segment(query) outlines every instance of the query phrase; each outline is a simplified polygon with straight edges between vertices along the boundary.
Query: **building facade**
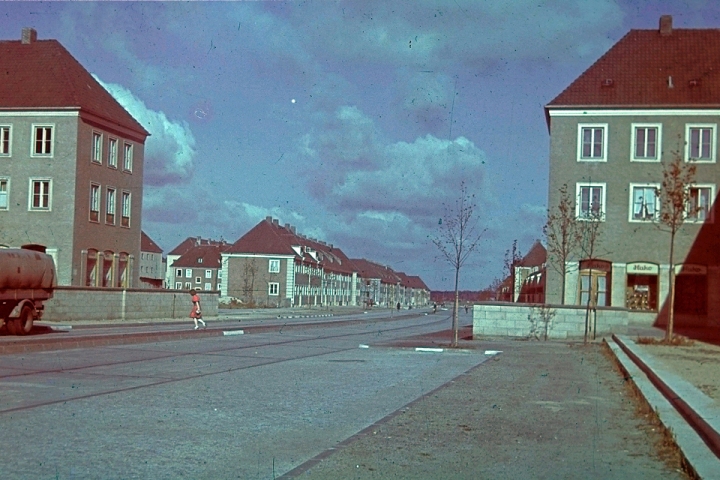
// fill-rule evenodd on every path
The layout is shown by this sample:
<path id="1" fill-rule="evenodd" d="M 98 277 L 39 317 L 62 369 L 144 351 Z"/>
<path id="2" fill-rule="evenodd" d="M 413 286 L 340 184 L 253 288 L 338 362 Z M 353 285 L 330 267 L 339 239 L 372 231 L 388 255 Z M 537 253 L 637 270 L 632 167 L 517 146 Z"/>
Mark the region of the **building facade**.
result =
<path id="1" fill-rule="evenodd" d="M 165 274 L 165 268 L 166 264 L 163 259 L 162 250 L 145 232 L 141 232 L 141 247 L 139 273 L 139 288 L 164 288 Z"/>
<path id="2" fill-rule="evenodd" d="M 10 246 L 32 243 L 45 245 L 56 264 L 59 285 L 110 287 L 131 287 L 138 286 L 143 182 L 144 144 L 149 133 L 55 40 L 38 40 L 34 29 L 25 28 L 20 41 L 0 41 L 0 62 L 4 67 L 5 79 L 0 85 L 0 244 Z"/>
<path id="3" fill-rule="evenodd" d="M 676 314 L 707 316 L 720 307 L 720 274 L 717 250 L 717 221 L 713 207 L 720 178 L 718 163 L 717 135 L 720 118 L 720 71 L 716 68 L 720 54 L 720 29 L 673 29 L 671 16 L 662 16 L 658 30 L 632 30 L 545 108 L 550 134 L 550 162 L 549 207 L 559 204 L 563 185 L 574 196 L 576 221 L 597 224 L 592 257 L 578 251 L 568 262 L 564 304 L 609 306 L 649 312 L 661 312 L 669 291 L 670 237 L 659 222 L 660 204 L 657 194 L 663 180 L 664 167 L 678 157 L 696 166 L 695 182 L 689 187 L 688 214 L 675 239 Z M 561 303 L 561 268 L 548 268 L 546 274 L 547 303 Z M 582 241 L 587 245 L 592 239 L 587 233 Z M 551 257 L 548 262 L 560 261 Z"/>

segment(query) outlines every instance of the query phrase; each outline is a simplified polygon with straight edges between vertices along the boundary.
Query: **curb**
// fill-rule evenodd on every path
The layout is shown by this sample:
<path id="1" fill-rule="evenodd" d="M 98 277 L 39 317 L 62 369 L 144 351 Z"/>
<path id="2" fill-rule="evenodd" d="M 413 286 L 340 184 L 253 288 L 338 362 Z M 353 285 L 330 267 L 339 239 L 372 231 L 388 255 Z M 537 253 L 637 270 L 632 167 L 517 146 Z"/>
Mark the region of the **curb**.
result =
<path id="1" fill-rule="evenodd" d="M 605 341 L 626 376 L 626 381 L 632 381 L 668 431 L 681 451 L 685 462 L 689 468 L 698 478 L 709 479 L 720 479 L 720 459 L 714 447 L 718 446 L 716 441 L 720 437 L 716 431 L 703 420 L 701 415 L 696 412 L 664 381 L 660 377 L 665 376 L 664 372 L 654 371 L 642 358 L 641 354 L 632 340 L 612 334 L 613 342 Z M 700 433 L 703 428 L 709 428 L 711 432 Z M 707 427 L 701 427 L 698 422 L 704 423 Z"/>

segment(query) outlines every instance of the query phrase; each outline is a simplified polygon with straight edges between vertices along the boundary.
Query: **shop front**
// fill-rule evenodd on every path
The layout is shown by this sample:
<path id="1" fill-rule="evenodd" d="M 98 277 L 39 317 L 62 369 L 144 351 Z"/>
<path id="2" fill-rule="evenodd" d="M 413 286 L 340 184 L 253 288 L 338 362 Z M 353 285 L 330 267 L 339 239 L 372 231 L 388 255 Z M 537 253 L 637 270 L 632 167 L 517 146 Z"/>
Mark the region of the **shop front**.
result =
<path id="1" fill-rule="evenodd" d="M 626 272 L 626 308 L 632 310 L 657 311 L 658 307 L 658 278 L 659 268 L 657 264 L 643 262 L 627 263 Z"/>

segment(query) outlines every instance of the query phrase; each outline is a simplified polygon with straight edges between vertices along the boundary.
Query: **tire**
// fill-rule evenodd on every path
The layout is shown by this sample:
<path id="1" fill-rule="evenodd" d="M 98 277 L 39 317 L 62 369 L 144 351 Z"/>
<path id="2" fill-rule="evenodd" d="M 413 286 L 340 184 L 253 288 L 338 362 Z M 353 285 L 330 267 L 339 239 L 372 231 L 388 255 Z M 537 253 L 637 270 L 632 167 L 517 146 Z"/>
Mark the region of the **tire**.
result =
<path id="1" fill-rule="evenodd" d="M 17 323 L 16 325 L 15 319 L 7 318 L 5 324 L 6 324 L 6 328 L 9 334 L 12 335 L 16 335 L 18 334 L 16 329 L 17 327 Z"/>
<path id="2" fill-rule="evenodd" d="M 25 335 L 30 333 L 33 327 L 34 315 L 31 307 L 27 306 L 22 308 L 19 318 L 14 320 L 15 325 L 16 335 Z"/>

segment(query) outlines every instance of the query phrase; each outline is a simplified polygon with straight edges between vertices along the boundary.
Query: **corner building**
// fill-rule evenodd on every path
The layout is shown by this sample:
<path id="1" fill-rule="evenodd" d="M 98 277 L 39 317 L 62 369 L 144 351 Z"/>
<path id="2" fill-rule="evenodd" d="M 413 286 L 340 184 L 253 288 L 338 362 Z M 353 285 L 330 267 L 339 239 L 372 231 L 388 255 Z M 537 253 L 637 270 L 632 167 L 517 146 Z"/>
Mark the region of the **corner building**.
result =
<path id="1" fill-rule="evenodd" d="M 149 133 L 103 88 L 81 64 L 56 40 L 38 40 L 36 30 L 25 28 L 19 41 L 0 41 L 0 61 L 3 73 L 0 92 L 0 245 L 14 247 L 30 243 L 45 245 L 56 264 L 59 285 L 106 287 L 137 287 L 139 280 L 139 260 L 141 245 L 141 212 L 143 189 L 144 144 Z"/>
<path id="2" fill-rule="evenodd" d="M 663 180 L 663 163 L 669 163 L 677 156 L 697 166 L 695 181 L 689 192 L 694 213 L 687 218 L 676 236 L 674 262 L 676 266 L 676 318 L 689 324 L 706 325 L 717 323 L 713 313 L 720 311 L 720 257 L 717 243 L 720 218 L 714 209 L 720 176 L 718 161 L 718 123 L 720 119 L 720 29 L 673 29 L 671 16 L 662 16 L 658 29 L 630 31 L 604 55 L 545 107 L 550 136 L 549 208 L 558 205 L 563 184 L 575 198 L 575 216 L 581 222 L 599 218 L 599 235 L 594 258 L 569 258 L 564 304 L 585 305 L 589 297 L 598 307 L 617 307 L 637 312 L 636 318 L 655 319 L 667 307 L 670 235 L 658 228 L 659 201 L 654 193 Z M 556 268 L 547 268 L 546 302 L 561 304 L 561 278 Z"/>

